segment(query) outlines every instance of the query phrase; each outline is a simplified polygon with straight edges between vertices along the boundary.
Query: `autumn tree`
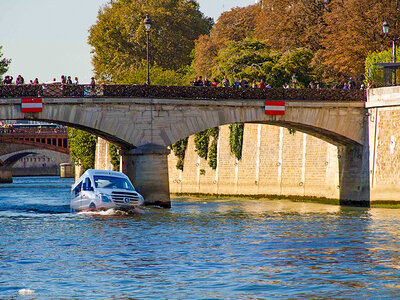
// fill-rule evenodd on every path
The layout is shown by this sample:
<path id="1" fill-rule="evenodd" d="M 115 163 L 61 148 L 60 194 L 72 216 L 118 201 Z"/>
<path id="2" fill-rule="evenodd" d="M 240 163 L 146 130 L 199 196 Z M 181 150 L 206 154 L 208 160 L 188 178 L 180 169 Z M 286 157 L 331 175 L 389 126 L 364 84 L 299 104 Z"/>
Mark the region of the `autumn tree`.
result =
<path id="1" fill-rule="evenodd" d="M 260 12 L 261 7 L 258 5 L 251 5 L 246 7 L 237 7 L 227 12 L 224 12 L 219 18 L 217 23 L 213 27 L 209 35 L 201 36 L 196 42 L 196 43 L 193 67 L 196 75 L 201 75 L 210 76 L 212 68 L 216 66 L 215 59 L 220 49 L 226 47 L 226 43 L 232 41 L 237 42 L 242 41 L 247 38 L 251 38 L 254 34 L 255 26 L 255 20 Z"/>
<path id="2" fill-rule="evenodd" d="M 143 69 L 143 62 L 146 58 L 146 35 L 143 23 L 146 13 L 150 14 L 153 24 L 150 34 L 151 55 L 150 60 L 151 65 L 156 65 L 163 70 L 172 70 L 176 71 L 190 64 L 192 59 L 190 55 L 196 39 L 202 34 L 207 34 L 212 27 L 212 20 L 204 16 L 200 11 L 197 2 L 180 0 L 150 0 L 146 1 L 136 0 L 112 0 L 99 11 L 97 22 L 89 31 L 88 43 L 93 47 L 93 57 L 92 61 L 97 78 L 104 82 L 118 83 L 138 69 Z"/>
<path id="3" fill-rule="evenodd" d="M 1 58 L 3 57 L 3 53 L 1 52 L 2 48 L 2 46 L 0 46 L 0 80 L 2 77 L 2 75 L 8 71 L 8 67 L 11 62 L 11 59 Z"/>
<path id="4" fill-rule="evenodd" d="M 328 8 L 328 4 L 326 0 L 264 0 L 262 10 L 256 19 L 255 37 L 263 40 L 268 39 L 273 48 L 277 50 L 284 51 L 300 47 L 306 47 L 314 51 L 321 49 L 321 34 L 325 24 L 323 17 Z"/>
<path id="5" fill-rule="evenodd" d="M 332 0 L 330 4 L 330 11 L 325 15 L 325 19 L 327 26 L 325 30 L 322 44 L 323 48 L 318 53 L 321 57 L 324 65 L 325 71 L 331 77 L 337 79 L 364 73 L 364 65 L 366 57 L 370 52 L 383 50 L 390 45 L 390 40 L 382 34 L 382 24 L 385 19 L 391 24 L 391 35 L 400 36 L 400 1 L 396 0 Z"/>

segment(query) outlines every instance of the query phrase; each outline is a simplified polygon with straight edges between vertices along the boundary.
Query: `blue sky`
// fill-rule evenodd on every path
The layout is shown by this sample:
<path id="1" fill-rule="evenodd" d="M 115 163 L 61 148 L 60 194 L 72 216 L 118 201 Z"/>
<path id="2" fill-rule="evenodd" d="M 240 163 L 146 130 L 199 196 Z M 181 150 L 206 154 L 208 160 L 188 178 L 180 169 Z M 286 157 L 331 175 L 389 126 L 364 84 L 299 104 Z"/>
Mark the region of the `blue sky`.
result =
<path id="1" fill-rule="evenodd" d="M 106 0 L 0 0 L 0 9 L 1 13 L 0 24 L 0 43 L 3 47 L 2 52 L 6 58 L 11 58 L 12 62 L 8 74 L 15 78 L 20 74 L 24 77 L 26 82 L 37 77 L 40 82 L 51 81 L 55 76 L 58 80 L 62 75 L 78 76 L 81 83 L 87 83 L 92 75 L 92 70 L 90 48 L 87 42 L 88 30 L 96 21 L 97 14 L 99 7 L 110 1 Z M 216 21 L 221 13 L 237 6 L 246 6 L 255 2 L 254 0 L 199 0 L 201 11 L 207 16 L 213 17 Z"/>

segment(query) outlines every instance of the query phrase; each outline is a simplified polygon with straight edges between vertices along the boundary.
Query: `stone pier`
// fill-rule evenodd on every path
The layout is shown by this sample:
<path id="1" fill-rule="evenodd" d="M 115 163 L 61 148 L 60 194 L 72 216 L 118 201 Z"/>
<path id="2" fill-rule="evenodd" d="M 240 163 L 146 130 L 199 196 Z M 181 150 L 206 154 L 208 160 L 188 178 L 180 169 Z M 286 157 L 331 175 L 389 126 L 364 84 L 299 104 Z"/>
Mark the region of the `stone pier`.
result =
<path id="1" fill-rule="evenodd" d="M 363 146 L 356 144 L 349 144 L 351 145 L 339 146 L 338 149 L 339 171 L 339 179 L 340 201 L 341 205 L 361 206 L 370 207 L 370 196 L 369 173 L 369 160 L 368 145 Z"/>
<path id="2" fill-rule="evenodd" d="M 144 196 L 146 205 L 154 205 L 169 209 L 171 206 L 169 188 L 168 163 L 168 159 L 167 157 L 170 152 L 170 150 L 164 146 L 153 144 L 146 144 L 135 149 L 120 151 L 121 157 L 120 171 L 127 175 L 131 180 L 135 187 Z"/>
<path id="3" fill-rule="evenodd" d="M 60 177 L 63 178 L 74 178 L 75 176 L 75 165 L 72 163 L 64 163 L 60 164 Z"/>
<path id="4" fill-rule="evenodd" d="M 0 166 L 0 183 L 11 183 L 13 182 L 12 171 L 12 167 L 10 166 Z"/>

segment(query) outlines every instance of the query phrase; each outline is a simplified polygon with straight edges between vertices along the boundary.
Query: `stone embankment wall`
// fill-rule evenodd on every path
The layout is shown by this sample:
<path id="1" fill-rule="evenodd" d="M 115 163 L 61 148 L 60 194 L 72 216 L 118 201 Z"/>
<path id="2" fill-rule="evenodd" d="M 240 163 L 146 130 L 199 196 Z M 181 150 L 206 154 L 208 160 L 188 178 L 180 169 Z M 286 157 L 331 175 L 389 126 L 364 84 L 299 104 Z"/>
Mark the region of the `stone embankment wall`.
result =
<path id="1" fill-rule="evenodd" d="M 216 171 L 208 165 L 208 161 L 199 157 L 195 151 L 194 136 L 190 137 L 186 152 L 183 172 L 176 168 L 177 157 L 171 152 L 168 158 L 170 189 L 171 193 L 242 195 L 274 195 L 289 196 L 322 197 L 333 199 L 339 199 L 339 179 L 338 152 L 337 147 L 313 136 L 299 132 L 290 133 L 288 129 L 281 127 L 257 124 L 245 124 L 242 151 L 242 158 L 239 162 L 230 152 L 229 140 L 230 130 L 228 125 L 220 127 L 217 157 L 218 161 Z M 112 170 L 109 154 L 109 143 L 99 137 L 96 150 L 95 169 Z"/>
<path id="2" fill-rule="evenodd" d="M 339 199 L 339 179 L 338 152 L 337 147 L 312 136 L 299 132 L 290 133 L 288 129 L 281 127 L 257 124 L 245 124 L 242 153 L 242 158 L 239 162 L 230 152 L 229 139 L 229 126 L 220 127 L 218 143 L 218 163 L 216 171 L 210 168 L 207 161 L 199 157 L 195 151 L 194 138 L 190 136 L 185 158 L 183 171 L 176 169 L 177 158 L 171 153 L 169 157 L 169 176 L 171 193 L 189 193 L 212 194 L 241 195 L 271 195 L 292 196 L 323 197 L 333 199 Z"/>
<path id="3" fill-rule="evenodd" d="M 369 108 L 369 135 L 370 157 L 370 178 L 371 200 L 377 202 L 386 202 L 391 203 L 400 201 L 400 101 L 400 87 L 391 87 L 372 89 L 369 91 L 367 107 Z"/>

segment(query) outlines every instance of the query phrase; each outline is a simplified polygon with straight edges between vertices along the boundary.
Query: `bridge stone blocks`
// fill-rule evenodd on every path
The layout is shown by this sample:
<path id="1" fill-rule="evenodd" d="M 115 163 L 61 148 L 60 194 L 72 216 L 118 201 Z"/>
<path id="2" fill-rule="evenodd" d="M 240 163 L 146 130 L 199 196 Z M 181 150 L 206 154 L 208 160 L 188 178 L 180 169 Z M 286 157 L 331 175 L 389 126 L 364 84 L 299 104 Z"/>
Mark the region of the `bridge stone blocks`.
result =
<path id="1" fill-rule="evenodd" d="M 216 170 L 212 170 L 205 159 L 199 158 L 194 149 L 193 137 L 190 137 L 186 153 L 183 172 L 175 168 L 177 159 L 172 153 L 169 157 L 170 189 L 172 193 L 224 194 L 229 195 L 271 195 L 288 196 L 323 197 L 333 199 L 340 199 L 339 178 L 338 147 L 311 136 L 298 131 L 290 133 L 287 129 L 282 127 L 258 124 L 245 124 L 242 157 L 238 163 L 230 152 L 229 139 L 229 126 L 220 127 L 218 146 L 218 164 Z M 206 171 L 202 175 L 200 170 Z"/>
<path id="2" fill-rule="evenodd" d="M 370 167 L 371 200 L 377 202 L 398 202 L 400 199 L 400 87 L 389 87 L 369 90 L 367 106 L 369 114 L 369 124 L 370 156 Z"/>

